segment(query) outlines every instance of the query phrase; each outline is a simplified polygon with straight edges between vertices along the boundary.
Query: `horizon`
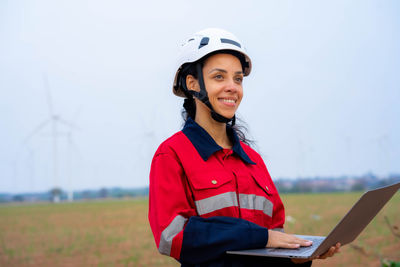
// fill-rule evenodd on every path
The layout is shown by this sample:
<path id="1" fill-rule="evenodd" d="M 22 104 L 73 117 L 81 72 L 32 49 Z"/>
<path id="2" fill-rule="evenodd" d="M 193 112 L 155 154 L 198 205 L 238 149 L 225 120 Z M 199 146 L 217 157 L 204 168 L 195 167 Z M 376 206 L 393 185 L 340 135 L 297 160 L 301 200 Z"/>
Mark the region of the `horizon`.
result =
<path id="1" fill-rule="evenodd" d="M 283 181 L 287 181 L 295 183 L 297 182 L 308 181 L 334 180 L 352 179 L 357 180 L 362 180 L 368 178 L 370 178 L 381 181 L 393 180 L 394 179 L 400 181 L 400 173 L 394 173 L 387 176 L 381 177 L 383 176 L 377 176 L 370 172 L 368 172 L 363 175 L 359 176 L 351 176 L 345 175 L 332 177 L 326 176 L 328 177 L 322 177 L 318 176 L 312 177 L 281 177 L 273 179 L 276 184 Z M 135 190 L 148 189 L 150 185 L 146 185 L 142 186 L 132 187 L 117 186 L 101 187 L 83 188 L 79 188 L 72 191 L 74 193 L 78 192 L 93 191 L 99 191 L 104 189 L 109 190 Z M 52 190 L 57 188 L 55 187 L 46 190 L 36 191 L 14 192 L 16 193 L 0 191 L 0 195 L 12 195 L 37 194 L 43 194 L 48 193 Z M 70 190 L 63 188 L 58 187 L 57 189 L 60 189 L 62 193 L 67 194 L 71 192 Z"/>

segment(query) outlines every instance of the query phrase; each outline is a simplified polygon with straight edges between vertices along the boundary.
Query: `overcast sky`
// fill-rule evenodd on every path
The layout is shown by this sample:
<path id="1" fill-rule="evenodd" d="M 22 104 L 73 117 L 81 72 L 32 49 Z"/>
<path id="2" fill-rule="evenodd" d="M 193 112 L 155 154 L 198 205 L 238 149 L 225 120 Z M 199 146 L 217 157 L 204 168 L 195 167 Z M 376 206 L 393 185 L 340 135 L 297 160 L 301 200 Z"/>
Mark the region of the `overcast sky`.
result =
<path id="1" fill-rule="evenodd" d="M 182 100 L 172 94 L 172 82 L 175 71 L 174 67 L 179 45 L 194 32 L 209 27 L 226 28 L 241 39 L 253 61 L 253 72 L 244 80 L 244 98 L 237 114 L 247 123 L 250 138 L 256 140 L 256 149 L 261 153 L 274 179 L 319 176 L 361 175 L 370 172 L 383 176 L 400 172 L 400 1 L 119 1 L 4 1 L 0 3 L 0 192 L 44 191 L 56 186 L 69 190 L 118 186 L 123 187 L 147 186 L 151 158 L 160 143 L 181 128 L 182 120 L 180 115 Z M 50 119 L 50 102 L 57 129 L 55 154 L 51 123 L 41 124 Z M 73 125 L 62 124 L 61 119 Z"/>

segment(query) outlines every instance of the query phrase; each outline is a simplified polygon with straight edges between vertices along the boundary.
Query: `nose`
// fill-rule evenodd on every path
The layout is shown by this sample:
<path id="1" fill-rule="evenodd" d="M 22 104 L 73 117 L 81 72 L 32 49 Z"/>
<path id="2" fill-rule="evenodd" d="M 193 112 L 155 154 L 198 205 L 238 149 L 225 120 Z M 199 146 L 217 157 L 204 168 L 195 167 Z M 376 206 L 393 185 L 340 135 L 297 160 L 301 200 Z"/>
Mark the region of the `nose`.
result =
<path id="1" fill-rule="evenodd" d="M 230 92 L 234 93 L 237 92 L 240 86 L 241 85 L 239 85 L 232 79 L 230 79 L 227 83 L 225 89 L 226 92 Z"/>

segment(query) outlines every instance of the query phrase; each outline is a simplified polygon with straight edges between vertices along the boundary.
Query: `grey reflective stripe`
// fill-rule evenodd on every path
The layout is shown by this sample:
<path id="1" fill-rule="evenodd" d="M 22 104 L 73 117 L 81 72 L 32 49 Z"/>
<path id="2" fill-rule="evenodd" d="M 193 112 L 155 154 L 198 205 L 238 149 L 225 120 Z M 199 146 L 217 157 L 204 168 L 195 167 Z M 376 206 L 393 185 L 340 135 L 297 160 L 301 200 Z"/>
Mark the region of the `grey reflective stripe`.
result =
<path id="1" fill-rule="evenodd" d="M 240 207 L 246 209 L 260 210 L 264 212 L 264 214 L 268 215 L 268 216 L 272 217 L 273 205 L 273 203 L 265 197 L 259 196 L 252 194 L 239 194 L 239 199 Z"/>
<path id="2" fill-rule="evenodd" d="M 161 236 L 159 246 L 159 251 L 161 254 L 170 255 L 172 243 L 173 238 L 181 231 L 183 230 L 185 222 L 188 220 L 184 217 L 180 215 L 177 215 L 168 226 L 164 230 L 161 234 Z"/>
<path id="3" fill-rule="evenodd" d="M 275 229 L 271 229 L 275 231 L 284 232 L 284 228 L 273 228 Z"/>
<path id="4" fill-rule="evenodd" d="M 199 215 L 203 215 L 223 208 L 235 206 L 237 207 L 238 205 L 236 194 L 235 192 L 228 192 L 226 193 L 220 194 L 215 196 L 195 201 L 196 208 Z"/>

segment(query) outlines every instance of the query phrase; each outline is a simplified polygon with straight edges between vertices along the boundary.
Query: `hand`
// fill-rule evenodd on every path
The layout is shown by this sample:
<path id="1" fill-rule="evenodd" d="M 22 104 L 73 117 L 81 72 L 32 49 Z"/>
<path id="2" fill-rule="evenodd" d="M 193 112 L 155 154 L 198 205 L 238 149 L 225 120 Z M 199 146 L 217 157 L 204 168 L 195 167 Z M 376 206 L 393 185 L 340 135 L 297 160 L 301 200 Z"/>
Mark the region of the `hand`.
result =
<path id="1" fill-rule="evenodd" d="M 268 230 L 269 237 L 268 238 L 268 242 L 266 246 L 266 247 L 277 248 L 289 248 L 293 249 L 298 248 L 301 246 L 308 246 L 312 245 L 312 241 L 305 240 L 297 237 L 293 235 L 284 233 L 282 232 L 272 230 Z"/>
<path id="2" fill-rule="evenodd" d="M 316 259 L 325 259 L 329 257 L 331 257 L 335 254 L 340 252 L 340 249 L 341 245 L 342 244 L 338 243 L 336 245 L 331 247 L 328 251 L 321 255 L 316 257 Z"/>
<path id="3" fill-rule="evenodd" d="M 335 244 L 337 245 L 331 247 L 328 251 L 323 254 L 322 255 L 311 258 L 305 259 L 292 259 L 292 262 L 296 264 L 299 264 L 304 263 L 308 261 L 311 261 L 315 259 L 325 259 L 329 257 L 331 257 L 335 254 L 340 252 L 340 248 L 341 244 L 339 243 Z"/>

